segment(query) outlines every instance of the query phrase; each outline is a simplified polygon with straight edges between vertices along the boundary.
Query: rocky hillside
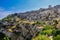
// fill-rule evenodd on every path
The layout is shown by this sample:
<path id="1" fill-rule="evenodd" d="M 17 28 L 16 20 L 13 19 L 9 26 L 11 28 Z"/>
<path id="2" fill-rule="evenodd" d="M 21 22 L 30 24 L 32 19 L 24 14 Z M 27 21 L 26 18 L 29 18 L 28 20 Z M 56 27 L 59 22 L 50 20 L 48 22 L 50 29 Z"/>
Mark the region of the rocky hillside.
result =
<path id="1" fill-rule="evenodd" d="M 48 8 L 41 8 L 38 10 L 25 12 L 26 13 L 19 13 L 17 15 L 17 13 L 13 15 L 23 18 L 30 20 L 42 20 L 40 21 L 52 20 L 60 17 L 60 5 L 57 5 L 53 7 L 52 8 L 50 4 Z"/>
<path id="2" fill-rule="evenodd" d="M 49 36 L 48 37 L 50 37 L 52 35 L 54 36 L 54 34 L 52 34 L 53 31 L 54 31 L 54 28 L 55 30 L 60 29 L 60 5 L 56 5 L 57 6 L 51 7 L 51 5 L 50 4 L 48 8 L 41 8 L 39 10 L 35 10 L 35 11 L 29 11 L 24 13 L 15 13 L 15 14 L 11 14 L 11 15 L 9 15 L 1 20 L 0 20 L 0 33 L 1 35 L 0 35 L 0 40 L 3 40 L 4 39 L 7 40 L 7 39 L 4 38 L 6 36 L 8 36 L 8 38 L 10 38 L 10 40 L 36 40 L 32 38 L 35 38 L 36 36 L 39 37 L 39 36 L 37 36 L 40 31 L 43 34 L 43 33 Z M 46 34 L 45 31 L 50 30 L 48 31 L 49 33 Z M 4 35 L 4 37 L 1 37 L 2 35 Z M 46 39 L 46 40 L 48 40 Z M 50 33 L 51 32 L 51 33 Z M 41 36 L 41 35 L 40 35 Z M 45 37 L 45 36 L 44 36 Z M 7 38 L 7 37 L 6 37 Z M 52 39 L 52 38 L 51 38 Z M 37 39 L 36 39 L 37 40 Z M 50 40 L 50 39 L 49 40 Z"/>

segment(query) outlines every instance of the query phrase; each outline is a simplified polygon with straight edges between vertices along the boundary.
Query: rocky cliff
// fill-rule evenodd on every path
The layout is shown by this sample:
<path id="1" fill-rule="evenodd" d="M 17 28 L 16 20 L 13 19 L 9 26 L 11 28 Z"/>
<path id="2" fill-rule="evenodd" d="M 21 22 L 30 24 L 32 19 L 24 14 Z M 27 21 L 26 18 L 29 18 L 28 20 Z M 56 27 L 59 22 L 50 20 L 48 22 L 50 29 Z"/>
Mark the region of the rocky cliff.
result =
<path id="1" fill-rule="evenodd" d="M 11 40 L 31 40 L 32 38 L 35 37 L 37 34 L 39 29 L 40 30 L 41 28 L 40 27 L 42 26 L 41 24 L 36 24 L 37 21 L 40 21 L 43 22 L 43 24 L 48 24 L 53 26 L 57 26 L 57 25 L 54 25 L 54 22 L 53 22 L 54 20 L 60 20 L 60 5 L 56 5 L 57 6 L 51 7 L 50 5 L 49 8 L 41 8 L 39 10 L 35 10 L 35 11 L 29 11 L 24 13 L 15 13 L 15 14 L 11 14 L 11 15 L 9 15 L 1 20 L 0 20 L 0 33 L 5 34 L 6 36 L 9 36 L 11 38 Z M 43 29 L 43 26 L 42 29 Z M 59 26 L 58 26 L 59 27 Z"/>

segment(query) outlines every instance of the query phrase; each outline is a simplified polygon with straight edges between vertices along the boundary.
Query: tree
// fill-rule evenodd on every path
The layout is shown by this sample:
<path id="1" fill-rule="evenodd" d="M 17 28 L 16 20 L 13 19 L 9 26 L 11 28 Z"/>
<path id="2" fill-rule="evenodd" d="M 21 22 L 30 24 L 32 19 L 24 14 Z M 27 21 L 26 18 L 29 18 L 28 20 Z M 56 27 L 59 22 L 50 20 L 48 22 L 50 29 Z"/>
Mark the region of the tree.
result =
<path id="1" fill-rule="evenodd" d="M 1 33 L 0 34 L 0 40 L 4 40 L 3 39 L 5 36 L 5 34 Z"/>
<path id="2" fill-rule="evenodd" d="M 53 20 L 55 28 L 58 23 L 58 21 L 57 20 Z"/>
<path id="3" fill-rule="evenodd" d="M 32 39 L 33 40 L 51 40 L 45 35 L 40 35 L 39 33 L 39 35 Z"/>
<path id="4" fill-rule="evenodd" d="M 0 40 L 11 40 L 10 37 L 9 37 L 2 33 L 0 33 Z"/>
<path id="5" fill-rule="evenodd" d="M 57 36 L 52 39 L 54 40 L 60 40 L 60 35 L 57 35 Z"/>
<path id="6" fill-rule="evenodd" d="M 50 35 L 51 35 L 53 30 L 51 29 L 47 30 L 45 30 L 44 29 L 43 34 L 47 35 L 45 34 Z"/>
<path id="7" fill-rule="evenodd" d="M 60 35 L 60 29 L 56 30 L 54 32 L 54 36 Z"/>
<path id="8" fill-rule="evenodd" d="M 34 24 L 41 24 L 43 22 L 38 21 Z"/>
<path id="9" fill-rule="evenodd" d="M 53 27 L 51 25 L 47 24 L 45 26 L 44 24 L 44 29 L 47 30 L 48 29 L 52 29 Z"/>
<path id="10" fill-rule="evenodd" d="M 11 40 L 10 37 L 6 36 L 5 35 L 4 40 Z"/>

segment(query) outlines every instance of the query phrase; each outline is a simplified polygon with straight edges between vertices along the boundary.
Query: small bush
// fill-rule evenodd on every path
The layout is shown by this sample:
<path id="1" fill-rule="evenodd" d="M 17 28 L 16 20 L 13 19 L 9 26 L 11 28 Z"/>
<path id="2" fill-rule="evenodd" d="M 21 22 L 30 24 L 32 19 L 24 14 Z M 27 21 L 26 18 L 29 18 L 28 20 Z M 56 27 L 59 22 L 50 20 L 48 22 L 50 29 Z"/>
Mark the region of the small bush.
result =
<path id="1" fill-rule="evenodd" d="M 54 40 L 60 40 L 60 35 L 57 35 L 57 36 L 52 39 Z"/>
<path id="2" fill-rule="evenodd" d="M 4 40 L 11 40 L 10 37 L 6 36 L 5 35 Z"/>
<path id="3" fill-rule="evenodd" d="M 51 25 L 47 24 L 44 26 L 44 29 L 53 29 L 53 27 Z"/>
<path id="4" fill-rule="evenodd" d="M 32 39 L 33 40 L 51 40 L 45 35 L 40 35 L 39 33 L 39 35 Z"/>

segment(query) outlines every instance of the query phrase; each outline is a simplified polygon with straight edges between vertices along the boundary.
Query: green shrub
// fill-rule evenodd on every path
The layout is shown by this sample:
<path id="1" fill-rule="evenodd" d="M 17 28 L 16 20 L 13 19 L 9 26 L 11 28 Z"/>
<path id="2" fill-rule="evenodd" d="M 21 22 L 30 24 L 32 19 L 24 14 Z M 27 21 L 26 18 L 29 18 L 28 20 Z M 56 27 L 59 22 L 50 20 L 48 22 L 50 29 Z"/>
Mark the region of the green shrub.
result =
<path id="1" fill-rule="evenodd" d="M 35 24 L 41 24 L 38 20 Z"/>
<path id="2" fill-rule="evenodd" d="M 51 40 L 45 35 L 40 35 L 39 33 L 39 35 L 32 39 L 33 40 Z"/>
<path id="3" fill-rule="evenodd" d="M 53 27 L 51 25 L 47 24 L 45 25 L 44 26 L 45 31 L 47 29 L 53 29 Z"/>
<path id="4" fill-rule="evenodd" d="M 5 35 L 4 40 L 11 40 L 10 37 L 6 36 Z"/>
<path id="5" fill-rule="evenodd" d="M 43 33 L 43 34 L 47 35 L 45 34 L 50 35 L 51 35 L 53 30 L 51 29 L 42 31 Z"/>
<path id="6" fill-rule="evenodd" d="M 57 35 L 57 36 L 52 39 L 54 40 L 60 40 L 60 35 Z"/>
<path id="7" fill-rule="evenodd" d="M 54 36 L 60 35 L 60 29 L 56 30 L 58 29 L 56 29 L 52 32 Z"/>
<path id="8" fill-rule="evenodd" d="M 58 21 L 57 20 L 53 20 L 54 23 L 57 24 L 58 24 Z"/>

